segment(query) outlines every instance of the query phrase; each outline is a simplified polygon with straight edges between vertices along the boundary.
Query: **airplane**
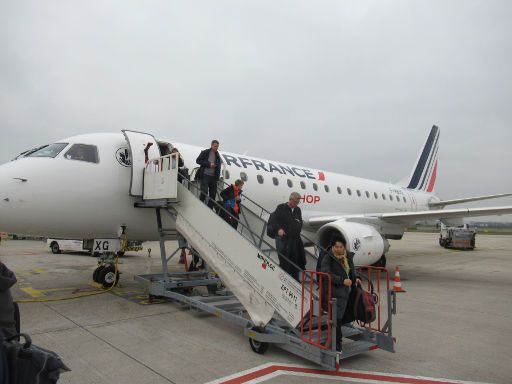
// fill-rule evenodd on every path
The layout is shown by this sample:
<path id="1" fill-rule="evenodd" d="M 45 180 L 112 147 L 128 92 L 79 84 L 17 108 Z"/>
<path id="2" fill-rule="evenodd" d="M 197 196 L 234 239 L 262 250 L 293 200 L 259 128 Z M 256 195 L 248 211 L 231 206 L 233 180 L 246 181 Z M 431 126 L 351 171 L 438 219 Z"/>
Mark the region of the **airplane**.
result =
<path id="1" fill-rule="evenodd" d="M 182 143 L 156 139 L 150 134 L 125 130 L 121 133 L 94 133 L 70 137 L 22 153 L 13 160 L 0 166 L 0 229 L 4 231 L 58 238 L 80 239 L 119 238 L 121 227 L 131 239 L 146 241 L 159 239 L 154 211 L 134 208 L 141 199 L 143 170 L 147 161 L 169 153 L 172 146 L 177 147 L 189 170 L 197 167 L 195 161 L 202 148 Z M 325 248 L 334 233 L 340 235 L 347 241 L 348 248 L 355 253 L 355 264 L 385 266 L 390 239 L 401 239 L 407 226 L 421 220 L 459 220 L 465 217 L 512 214 L 512 206 L 452 209 L 444 209 L 446 206 L 512 195 L 500 194 L 441 201 L 433 192 L 436 183 L 440 129 L 434 124 L 408 178 L 404 183 L 394 184 L 361 178 L 223 151 L 219 151 L 223 162 L 222 176 L 225 182 L 232 183 L 238 178 L 245 180 L 244 193 L 270 212 L 280 203 L 285 202 L 293 190 L 302 195 L 303 233 Z"/>

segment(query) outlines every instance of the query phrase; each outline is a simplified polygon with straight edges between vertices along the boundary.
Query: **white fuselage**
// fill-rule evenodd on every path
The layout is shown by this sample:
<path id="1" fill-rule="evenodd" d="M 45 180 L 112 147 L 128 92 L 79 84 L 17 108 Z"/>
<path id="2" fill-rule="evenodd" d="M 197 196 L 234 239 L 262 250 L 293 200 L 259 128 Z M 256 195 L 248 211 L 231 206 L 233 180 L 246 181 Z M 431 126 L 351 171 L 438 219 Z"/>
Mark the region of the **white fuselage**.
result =
<path id="1" fill-rule="evenodd" d="M 155 212 L 151 209 L 134 208 L 134 204 L 142 198 L 129 196 L 131 173 L 131 167 L 123 164 L 116 158 L 117 153 L 129 147 L 122 133 L 81 135 L 59 141 L 66 143 L 94 144 L 98 147 L 99 160 L 96 164 L 64 158 L 65 149 L 54 158 L 38 157 L 23 157 L 0 166 L 0 231 L 64 238 L 108 238 L 117 237 L 120 226 L 126 226 L 129 238 L 139 240 L 157 240 L 158 236 Z M 225 181 L 232 183 L 245 172 L 244 193 L 268 210 L 273 210 L 277 204 L 287 201 L 290 193 L 297 190 L 303 197 L 301 205 L 304 217 L 407 211 L 428 210 L 428 202 L 440 200 L 431 194 L 407 189 L 396 185 L 251 157 L 220 151 L 224 164 Z M 202 148 L 179 143 L 173 143 L 180 151 L 189 170 L 198 166 L 195 161 Z"/>

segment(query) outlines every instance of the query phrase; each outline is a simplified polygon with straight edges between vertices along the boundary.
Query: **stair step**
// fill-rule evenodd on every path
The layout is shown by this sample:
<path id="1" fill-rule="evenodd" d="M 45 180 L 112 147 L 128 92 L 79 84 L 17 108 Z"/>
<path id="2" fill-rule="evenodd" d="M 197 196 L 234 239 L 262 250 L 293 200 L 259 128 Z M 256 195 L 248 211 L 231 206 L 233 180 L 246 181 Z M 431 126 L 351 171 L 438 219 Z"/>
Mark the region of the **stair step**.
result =
<path id="1" fill-rule="evenodd" d="M 366 352 L 377 348 L 376 344 L 365 341 L 355 341 L 351 342 L 344 342 L 342 345 L 342 353 L 341 358 L 345 358 Z"/>
<path id="2" fill-rule="evenodd" d="M 348 337 L 346 338 L 352 337 L 358 335 L 359 335 L 363 332 L 358 328 L 347 326 L 342 326 L 342 331 L 343 337 Z"/>

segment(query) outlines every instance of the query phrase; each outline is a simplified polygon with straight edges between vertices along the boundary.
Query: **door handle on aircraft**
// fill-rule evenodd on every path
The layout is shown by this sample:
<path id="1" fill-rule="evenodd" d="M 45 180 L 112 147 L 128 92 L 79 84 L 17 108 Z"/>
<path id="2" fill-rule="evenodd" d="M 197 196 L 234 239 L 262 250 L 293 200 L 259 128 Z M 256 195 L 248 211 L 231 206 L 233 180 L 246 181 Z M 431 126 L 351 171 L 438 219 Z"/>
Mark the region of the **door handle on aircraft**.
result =
<path id="1" fill-rule="evenodd" d="M 28 180 L 28 179 L 16 177 L 13 178 L 13 179 L 22 181 L 23 182 L 27 182 Z"/>

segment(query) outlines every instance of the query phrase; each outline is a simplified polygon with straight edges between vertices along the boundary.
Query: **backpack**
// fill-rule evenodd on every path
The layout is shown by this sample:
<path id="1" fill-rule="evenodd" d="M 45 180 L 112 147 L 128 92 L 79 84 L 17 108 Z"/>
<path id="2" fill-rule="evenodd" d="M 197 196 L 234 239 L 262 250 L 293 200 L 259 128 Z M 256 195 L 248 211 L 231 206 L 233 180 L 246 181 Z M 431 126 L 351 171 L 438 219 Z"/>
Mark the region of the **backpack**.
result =
<path id="1" fill-rule="evenodd" d="M 203 167 L 199 167 L 196 171 L 194 177 L 194 181 L 198 181 L 202 179 L 202 173 Z"/>
<path id="2" fill-rule="evenodd" d="M 269 237 L 273 239 L 275 239 L 278 230 L 277 226 L 276 217 L 277 216 L 275 211 L 271 213 L 270 214 L 269 219 L 268 219 L 266 232 Z"/>

